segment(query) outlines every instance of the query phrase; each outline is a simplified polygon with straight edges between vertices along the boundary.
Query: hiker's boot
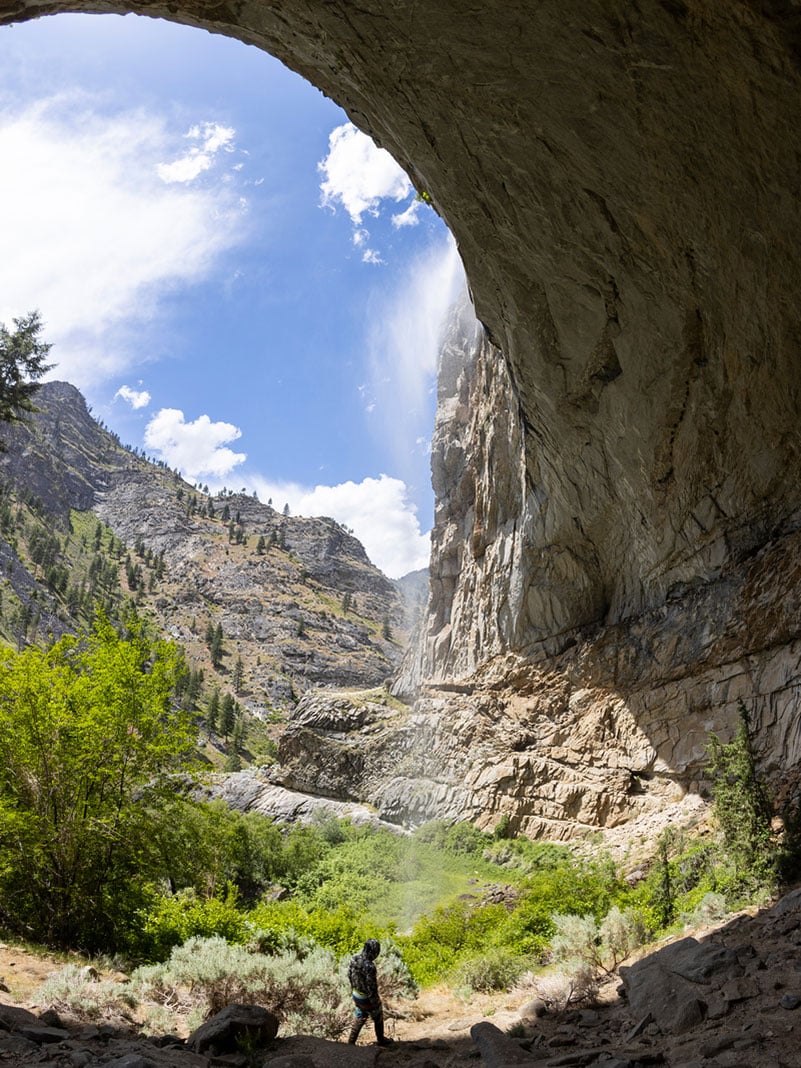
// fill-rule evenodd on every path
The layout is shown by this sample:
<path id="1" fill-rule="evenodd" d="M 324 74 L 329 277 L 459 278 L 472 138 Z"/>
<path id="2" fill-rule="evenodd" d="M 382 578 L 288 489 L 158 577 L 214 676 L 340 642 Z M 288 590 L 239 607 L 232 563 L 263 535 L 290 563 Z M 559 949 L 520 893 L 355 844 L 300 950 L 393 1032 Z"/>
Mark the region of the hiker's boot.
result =
<path id="1" fill-rule="evenodd" d="M 394 1044 L 394 1040 L 385 1036 L 383 1014 L 374 1020 L 376 1036 L 376 1042 L 378 1046 L 385 1047 L 390 1046 Z"/>
<path id="2" fill-rule="evenodd" d="M 348 1039 L 348 1044 L 356 1044 L 357 1040 L 365 1021 L 362 1019 L 356 1019 L 351 1028 Z"/>

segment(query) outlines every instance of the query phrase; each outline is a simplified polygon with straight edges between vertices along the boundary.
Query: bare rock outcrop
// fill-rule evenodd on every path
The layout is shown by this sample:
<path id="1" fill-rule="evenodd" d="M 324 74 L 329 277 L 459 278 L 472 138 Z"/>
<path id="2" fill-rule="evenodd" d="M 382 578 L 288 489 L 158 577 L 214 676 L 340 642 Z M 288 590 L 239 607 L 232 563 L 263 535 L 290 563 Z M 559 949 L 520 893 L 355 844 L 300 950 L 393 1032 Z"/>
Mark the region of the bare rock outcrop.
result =
<path id="1" fill-rule="evenodd" d="M 587 707 L 624 707 L 675 778 L 694 774 L 683 754 L 701 731 L 729 726 L 735 692 L 752 707 L 765 760 L 786 771 L 796 749 L 793 709 L 798 707 L 795 538 L 801 523 L 801 483 L 798 478 L 801 339 L 797 255 L 801 237 L 798 101 L 801 88 L 801 33 L 797 5 L 783 0 L 644 0 L 612 5 L 605 0 L 415 4 L 400 0 L 288 0 L 281 4 L 221 5 L 214 0 L 140 0 L 135 10 L 227 33 L 272 52 L 343 104 L 355 122 L 389 148 L 451 226 L 467 269 L 478 317 L 486 328 L 473 379 L 451 394 L 454 432 L 437 454 L 437 546 L 429 627 L 412 679 L 480 688 L 488 670 L 511 656 L 507 685 L 523 676 L 539 715 L 562 693 L 597 694 Z M 128 0 L 0 0 L 0 22 L 64 10 L 127 11 Z M 511 779 L 498 798 L 535 796 L 507 751 Z M 481 766 L 463 749 L 469 776 Z M 669 663 L 647 658 L 653 643 Z M 607 652 L 615 649 L 619 665 L 610 673 Z M 599 804 L 598 813 L 617 809 L 614 799 Z"/>

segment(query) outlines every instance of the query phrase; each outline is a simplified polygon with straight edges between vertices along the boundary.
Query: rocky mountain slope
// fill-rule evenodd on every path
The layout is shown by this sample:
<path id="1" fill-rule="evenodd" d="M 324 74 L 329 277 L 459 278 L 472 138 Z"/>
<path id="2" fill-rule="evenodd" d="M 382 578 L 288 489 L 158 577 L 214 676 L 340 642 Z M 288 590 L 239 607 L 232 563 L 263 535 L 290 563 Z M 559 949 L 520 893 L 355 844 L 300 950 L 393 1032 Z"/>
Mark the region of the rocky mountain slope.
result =
<path id="1" fill-rule="evenodd" d="M 279 714 L 312 685 L 369 687 L 382 684 L 394 672 L 404 646 L 411 614 L 420 609 L 370 562 L 357 538 L 332 519 L 287 516 L 247 495 L 229 493 L 213 497 L 198 491 L 170 470 L 128 450 L 92 418 L 80 393 L 69 384 L 50 382 L 37 393 L 38 412 L 30 425 L 4 428 L 7 450 L 0 455 L 5 520 L 0 538 L 0 560 L 5 571 L 0 627 L 7 640 L 22 642 L 52 632 L 55 636 L 86 620 L 96 601 L 117 612 L 128 599 L 185 649 L 190 665 L 204 672 L 205 684 L 236 691 L 238 702 L 257 714 Z M 217 665 L 212 664 L 209 634 L 219 627 L 223 643 Z"/>

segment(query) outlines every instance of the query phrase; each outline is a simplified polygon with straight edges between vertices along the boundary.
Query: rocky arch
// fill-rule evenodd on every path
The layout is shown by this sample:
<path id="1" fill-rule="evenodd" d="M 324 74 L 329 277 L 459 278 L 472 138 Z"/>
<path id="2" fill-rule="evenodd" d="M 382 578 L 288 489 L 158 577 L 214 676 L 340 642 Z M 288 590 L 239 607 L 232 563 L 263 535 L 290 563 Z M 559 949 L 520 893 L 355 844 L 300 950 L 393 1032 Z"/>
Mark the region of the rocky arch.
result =
<path id="1" fill-rule="evenodd" d="M 339 102 L 357 124 L 393 153 L 450 224 L 462 252 L 479 316 L 489 332 L 472 377 L 451 376 L 464 401 L 458 427 L 442 422 L 435 461 L 439 492 L 435 561 L 439 570 L 428 634 L 407 680 L 467 678 L 510 651 L 532 662 L 560 656 L 586 639 L 618 642 L 602 668 L 576 655 L 558 668 L 580 685 L 602 683 L 618 697 L 646 684 L 649 643 L 670 645 L 670 619 L 703 611 L 716 633 L 677 643 L 649 685 L 693 677 L 715 663 L 749 662 L 750 677 L 769 651 L 786 667 L 773 690 L 794 714 L 793 655 L 801 587 L 788 546 L 800 524 L 801 481 L 798 477 L 801 325 L 797 300 L 801 134 L 798 118 L 801 18 L 791 0 L 487 0 L 357 0 L 138 0 L 0 0 L 0 21 L 9 22 L 63 11 L 138 12 L 225 33 L 272 52 Z M 684 708 L 699 716 L 715 703 L 708 686 Z M 783 570 L 768 566 L 754 578 L 754 563 L 783 553 Z M 641 635 L 637 654 L 626 657 L 635 631 Z M 742 694 L 769 701 L 756 684 Z"/>

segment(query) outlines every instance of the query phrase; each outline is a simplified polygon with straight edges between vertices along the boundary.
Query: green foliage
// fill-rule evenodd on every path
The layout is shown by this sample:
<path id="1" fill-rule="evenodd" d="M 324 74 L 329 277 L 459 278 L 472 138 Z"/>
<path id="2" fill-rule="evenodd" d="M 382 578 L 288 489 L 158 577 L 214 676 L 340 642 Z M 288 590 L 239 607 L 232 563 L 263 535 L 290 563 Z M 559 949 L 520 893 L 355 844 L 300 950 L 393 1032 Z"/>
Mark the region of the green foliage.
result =
<path id="1" fill-rule="evenodd" d="M 138 949 L 146 959 L 161 961 L 166 959 L 173 948 L 182 944 L 192 937 L 219 936 L 232 943 L 246 943 L 251 934 L 245 917 L 238 907 L 238 896 L 235 888 L 230 883 L 223 897 L 200 898 L 192 888 L 187 888 L 175 895 L 156 897 L 150 909 L 144 914 Z"/>
<path id="2" fill-rule="evenodd" d="M 467 855 L 471 854 L 480 855 L 483 849 L 492 842 L 491 836 L 485 834 L 468 822 L 431 821 L 417 828 L 414 836 L 416 841 L 429 844 L 446 853 Z"/>
<path id="3" fill-rule="evenodd" d="M 311 941 L 333 951 L 339 956 L 351 953 L 362 946 L 367 938 L 380 936 L 384 933 L 347 903 L 341 903 L 333 908 L 308 907 L 295 900 L 259 904 L 248 916 L 251 925 L 257 930 L 260 945 L 274 949 L 282 945 L 295 944 L 298 937 Z"/>
<path id="4" fill-rule="evenodd" d="M 105 1020 L 111 1012 L 127 1012 L 138 1007 L 138 999 L 128 985 L 110 981 L 98 981 L 92 969 L 73 964 L 61 969 L 49 977 L 37 992 L 38 1003 L 47 1005 L 62 1013 L 68 1013 L 75 1018 L 86 1021 Z"/>
<path id="5" fill-rule="evenodd" d="M 493 831 L 493 837 L 497 840 L 513 839 L 515 835 L 511 825 L 511 820 L 508 813 L 503 813 Z"/>
<path id="6" fill-rule="evenodd" d="M 506 911 L 503 905 L 489 905 L 476 908 L 458 900 L 450 905 L 437 907 L 432 913 L 421 916 L 408 936 L 399 937 L 398 941 L 407 964 L 416 981 L 421 984 L 428 984 L 453 971 L 461 962 L 482 952 L 494 939 L 494 933 L 502 927 Z"/>
<path id="7" fill-rule="evenodd" d="M 739 708 L 739 723 L 734 739 L 728 744 L 723 744 L 715 734 L 710 735 L 707 770 L 712 782 L 714 812 L 723 834 L 725 850 L 733 865 L 735 881 L 744 887 L 775 888 L 777 873 L 777 854 L 771 839 L 771 806 L 765 786 L 758 777 L 751 739 L 748 711 L 741 701 Z"/>
<path id="8" fill-rule="evenodd" d="M 508 951 L 504 948 L 496 947 L 486 952 L 463 960 L 454 971 L 451 977 L 452 984 L 458 988 L 464 988 L 470 991 L 485 992 L 510 989 L 526 969 L 525 959 Z"/>
<path id="9" fill-rule="evenodd" d="M 245 906 L 256 902 L 268 887 L 284 876 L 287 865 L 284 853 L 284 838 L 272 821 L 258 813 L 241 814 L 230 809 L 221 800 L 201 805 L 190 800 L 175 798 L 172 807 L 172 818 L 161 823 L 154 834 L 153 847 L 159 851 L 161 870 L 171 887 L 183 889 L 190 886 L 200 897 L 209 898 L 225 894 L 229 883 L 235 887 L 239 899 Z"/>
<path id="10" fill-rule="evenodd" d="M 90 633 L 62 639 L 45 652 L 31 647 L 20 653 L 0 652 L 0 911 L 6 926 L 48 943 L 92 949 L 113 944 L 116 932 L 126 931 L 140 902 L 143 883 L 159 868 L 154 833 L 170 811 L 165 777 L 185 763 L 195 738 L 186 714 L 174 708 L 170 699 L 181 662 L 174 645 L 149 639 L 141 623 L 131 618 L 124 638 L 101 615 Z"/>
<path id="11" fill-rule="evenodd" d="M 43 324 L 37 310 L 25 316 L 13 319 L 14 329 L 10 331 L 4 324 L 0 324 L 0 422 L 10 423 L 22 421 L 26 413 L 35 411 L 33 398 L 38 387 L 38 382 L 50 367 L 45 361 L 51 345 L 41 341 L 39 337 Z"/>
<path id="12" fill-rule="evenodd" d="M 289 950 L 272 956 L 251 952 L 242 946 L 229 944 L 222 937 L 192 938 L 182 946 L 174 948 L 166 963 L 137 969 L 132 976 L 132 987 L 139 997 L 155 998 L 167 1002 L 181 997 L 188 990 L 206 1017 L 213 1014 L 230 1002 L 268 1005 L 287 1025 L 287 1032 L 314 1034 L 328 1038 L 337 1038 L 345 1026 L 347 990 L 341 981 L 333 953 L 317 947 L 302 958 Z"/>
<path id="13" fill-rule="evenodd" d="M 553 870 L 564 864 L 572 861 L 573 854 L 567 846 L 518 837 L 513 839 L 505 839 L 492 842 L 484 852 L 484 858 L 492 864 L 508 867 L 513 873 L 532 874 L 536 872 Z M 495 839 L 499 838 L 496 828 Z"/>
<path id="14" fill-rule="evenodd" d="M 597 971 L 610 973 L 637 948 L 644 943 L 646 936 L 645 927 L 639 914 L 633 910 L 622 911 L 615 904 L 600 923 L 591 915 L 554 914 L 553 921 L 556 931 L 551 941 L 550 953 L 553 959 L 558 962 L 583 961 Z"/>

